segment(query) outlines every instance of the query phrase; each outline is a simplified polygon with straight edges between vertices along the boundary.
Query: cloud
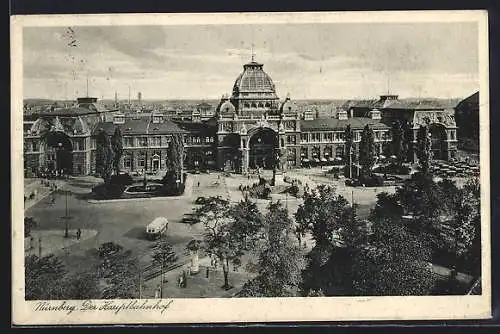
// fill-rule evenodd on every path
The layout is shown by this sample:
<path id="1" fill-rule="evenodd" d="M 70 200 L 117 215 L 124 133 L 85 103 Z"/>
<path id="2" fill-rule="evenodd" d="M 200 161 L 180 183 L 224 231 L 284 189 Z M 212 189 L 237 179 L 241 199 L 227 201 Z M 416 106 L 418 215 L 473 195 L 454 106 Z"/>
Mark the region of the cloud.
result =
<path id="1" fill-rule="evenodd" d="M 419 25 L 415 24 L 344 24 L 310 25 L 274 25 L 254 27 L 250 26 L 228 26 L 102 27 L 75 27 L 75 37 L 78 41 L 78 47 L 69 47 L 65 32 L 66 27 L 48 28 L 26 28 L 24 34 L 24 70 L 25 94 L 32 96 L 46 94 L 60 96 L 62 81 L 73 91 L 79 90 L 88 73 L 96 89 L 106 95 L 113 94 L 115 90 L 128 90 L 128 85 L 141 89 L 145 96 L 171 98 L 206 96 L 217 97 L 230 90 L 244 63 L 251 60 L 250 44 L 255 41 L 256 61 L 264 63 L 264 69 L 274 80 L 281 96 L 288 92 L 297 97 L 332 97 L 377 95 L 386 90 L 388 73 L 394 89 L 410 95 L 423 94 L 434 96 L 460 94 L 477 84 L 477 29 L 466 24 Z"/>

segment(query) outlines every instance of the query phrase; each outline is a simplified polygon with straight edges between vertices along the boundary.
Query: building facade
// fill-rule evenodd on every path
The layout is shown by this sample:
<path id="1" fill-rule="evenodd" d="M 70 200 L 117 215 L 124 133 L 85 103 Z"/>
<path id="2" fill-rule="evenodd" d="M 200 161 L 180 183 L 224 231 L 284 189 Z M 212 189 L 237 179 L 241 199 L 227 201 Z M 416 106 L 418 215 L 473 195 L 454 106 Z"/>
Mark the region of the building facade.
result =
<path id="1" fill-rule="evenodd" d="M 184 142 L 184 168 L 189 169 L 216 169 L 244 173 L 257 168 L 284 170 L 318 164 L 342 163 L 350 152 L 345 152 L 344 133 L 348 124 L 353 131 L 355 151 L 359 148 L 361 133 L 367 124 L 374 132 L 376 149 L 381 156 L 390 154 L 391 124 L 397 120 L 406 125 L 410 144 L 415 144 L 418 130 L 421 125 L 430 127 L 434 158 L 446 160 L 453 158 L 456 150 L 456 127 L 453 110 L 418 104 L 413 105 L 400 101 L 396 95 L 384 95 L 379 100 L 361 101 L 349 101 L 338 110 L 335 116 L 319 118 L 313 111 L 300 112 L 288 95 L 280 101 L 271 77 L 264 71 L 263 64 L 251 60 L 236 78 L 230 96 L 223 96 L 215 108 L 206 103 L 202 103 L 192 110 L 175 113 L 153 111 L 146 113 L 129 113 L 99 108 L 96 98 L 80 98 L 74 107 L 52 109 L 34 113 L 24 113 L 24 146 L 25 174 L 31 175 L 42 169 L 63 169 L 67 174 L 82 175 L 95 173 L 95 139 L 98 132 L 104 130 L 110 137 L 119 127 L 123 138 L 124 153 L 121 163 L 122 169 L 129 172 L 140 171 L 153 172 L 165 170 L 167 165 L 167 154 L 171 135 L 182 135 Z M 413 150 L 409 155 L 409 160 L 415 159 Z"/>

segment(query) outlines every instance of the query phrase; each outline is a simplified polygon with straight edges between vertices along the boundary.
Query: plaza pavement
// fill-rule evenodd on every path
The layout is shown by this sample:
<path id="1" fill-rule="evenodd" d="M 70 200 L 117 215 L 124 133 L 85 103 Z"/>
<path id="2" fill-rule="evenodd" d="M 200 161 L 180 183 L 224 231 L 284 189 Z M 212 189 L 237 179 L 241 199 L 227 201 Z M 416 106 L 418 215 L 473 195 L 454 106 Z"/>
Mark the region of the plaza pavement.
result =
<path id="1" fill-rule="evenodd" d="M 53 192 L 49 186 L 42 185 L 41 180 L 39 179 L 27 179 L 24 183 L 24 194 L 27 198 L 24 204 L 24 209 L 25 211 L 32 207 L 51 193 Z M 60 188 L 65 184 L 65 180 L 51 180 L 50 182 Z M 29 199 L 31 192 L 36 194 L 33 199 Z"/>
<path id="2" fill-rule="evenodd" d="M 200 224 L 192 225 L 181 223 L 184 214 L 190 212 L 195 208 L 194 201 L 199 196 L 222 196 L 236 202 L 244 198 L 238 188 L 240 184 L 249 185 L 259 181 L 255 176 L 249 180 L 246 176 L 236 174 L 226 177 L 219 173 L 210 174 L 190 174 L 188 178 L 190 186 L 181 198 L 142 199 L 126 201 L 109 201 L 96 204 L 90 202 L 88 195 L 92 187 L 102 182 L 100 178 L 88 177 L 69 178 L 61 188 L 70 192 L 68 198 L 69 228 L 70 234 L 74 234 L 79 227 L 83 231 L 81 240 L 64 238 L 64 222 L 62 218 L 66 211 L 66 199 L 62 192 L 54 192 L 55 203 L 51 203 L 48 198 L 43 197 L 26 210 L 25 215 L 34 218 L 39 224 L 33 231 L 33 236 L 42 236 L 42 255 L 53 253 L 57 254 L 70 272 L 79 272 L 87 270 L 97 263 L 96 249 L 103 243 L 110 241 L 120 244 L 126 249 L 132 250 L 132 255 L 138 258 L 143 267 L 151 264 L 151 248 L 154 243 L 145 238 L 144 231 L 148 223 L 158 216 L 165 216 L 169 221 L 167 237 L 179 257 L 186 257 L 185 245 L 193 238 L 203 238 L 204 227 Z M 202 263 L 200 273 L 189 278 L 190 289 L 178 289 L 176 281 L 183 268 L 178 268 L 166 274 L 166 279 L 170 282 L 165 289 L 165 295 L 183 297 L 229 296 L 236 291 L 230 290 L 226 292 L 219 287 L 223 284 L 222 268 L 213 272 L 208 280 L 204 277 L 207 259 L 200 259 Z M 372 188 L 346 187 L 341 180 L 331 179 L 325 176 L 324 171 L 311 169 L 307 170 L 288 171 L 287 175 L 301 180 L 303 184 L 308 184 L 311 189 L 320 183 L 336 186 L 338 192 L 351 201 L 353 193 L 356 203 L 366 205 L 369 209 L 375 202 L 377 191 L 394 191 L 394 187 Z M 292 217 L 302 200 L 279 194 L 272 194 L 273 199 L 284 199 Z M 230 280 L 236 286 L 240 285 L 248 279 L 249 273 L 245 272 L 243 264 L 238 272 L 231 271 Z M 159 282 L 159 277 L 147 282 L 153 297 L 155 288 Z M 259 208 L 265 212 L 269 201 L 257 200 Z M 313 246 L 311 238 L 305 238 L 307 250 Z M 36 243 L 31 251 L 38 252 Z"/>
<path id="3" fill-rule="evenodd" d="M 32 232 L 30 244 L 32 245 L 25 250 L 25 255 L 29 255 L 46 256 L 50 254 L 59 255 L 68 250 L 70 246 L 77 244 L 93 237 L 97 234 L 96 230 L 83 229 L 85 230 L 81 230 L 81 235 L 80 240 L 77 239 L 75 231 L 71 231 L 68 238 L 63 238 L 64 230 L 36 230 Z M 28 237 L 26 241 L 30 240 Z"/>

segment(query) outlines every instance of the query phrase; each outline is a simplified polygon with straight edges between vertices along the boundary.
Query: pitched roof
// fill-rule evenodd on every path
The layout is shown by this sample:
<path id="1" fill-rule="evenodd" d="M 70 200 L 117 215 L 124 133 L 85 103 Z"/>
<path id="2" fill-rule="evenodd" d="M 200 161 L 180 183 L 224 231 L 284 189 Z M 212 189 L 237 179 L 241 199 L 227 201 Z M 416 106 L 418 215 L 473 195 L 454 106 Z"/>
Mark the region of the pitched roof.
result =
<path id="1" fill-rule="evenodd" d="M 458 109 L 462 109 L 466 108 L 467 109 L 474 109 L 478 110 L 479 108 L 479 92 L 476 92 L 458 103 L 455 108 Z"/>
<path id="2" fill-rule="evenodd" d="M 377 120 L 372 119 L 367 117 L 353 117 L 346 120 L 342 120 L 335 118 L 319 118 L 311 120 L 301 120 L 301 131 L 313 131 L 336 130 L 344 130 L 349 124 L 352 129 L 363 129 L 366 125 L 370 125 L 373 129 L 389 129 L 389 126 Z"/>
<path id="3" fill-rule="evenodd" d="M 437 109 L 444 109 L 445 107 L 441 102 L 436 100 L 424 99 L 413 100 L 407 99 L 401 100 L 349 100 L 342 105 L 343 109 L 347 110 L 351 108 L 363 108 L 370 109 L 374 108 L 381 109 L 406 109 L 410 110 Z"/>
<path id="4" fill-rule="evenodd" d="M 112 135 L 114 132 L 116 127 L 119 127 L 121 132 L 124 136 L 128 135 L 151 134 L 159 134 L 182 133 L 187 131 L 182 130 L 178 125 L 168 119 L 164 119 L 162 123 L 153 123 L 149 117 L 138 117 L 136 118 L 125 118 L 125 122 L 122 124 L 116 124 L 112 122 L 102 122 L 96 126 L 96 131 L 103 129 L 108 135 Z"/>

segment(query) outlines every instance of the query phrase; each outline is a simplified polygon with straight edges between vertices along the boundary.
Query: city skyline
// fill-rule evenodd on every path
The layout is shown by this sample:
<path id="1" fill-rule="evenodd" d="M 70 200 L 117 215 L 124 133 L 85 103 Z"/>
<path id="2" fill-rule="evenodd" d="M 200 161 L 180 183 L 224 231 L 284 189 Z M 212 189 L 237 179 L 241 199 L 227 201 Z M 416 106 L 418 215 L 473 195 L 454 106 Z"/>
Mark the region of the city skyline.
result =
<path id="1" fill-rule="evenodd" d="M 89 95 L 113 100 L 116 92 L 121 99 L 134 98 L 141 92 L 144 100 L 165 99 L 216 99 L 225 94 L 230 94 L 235 79 L 242 70 L 242 65 L 250 61 L 253 49 L 255 60 L 264 64 L 264 69 L 273 79 L 279 96 L 283 98 L 288 92 L 293 99 L 332 99 L 373 98 L 388 92 L 404 97 L 439 98 L 458 98 L 468 96 L 479 89 L 477 47 L 478 29 L 475 23 L 330 23 L 326 24 L 299 24 L 166 26 L 57 27 L 25 28 L 23 42 L 24 98 L 73 99 L 87 94 L 87 76 L 89 80 Z"/>

